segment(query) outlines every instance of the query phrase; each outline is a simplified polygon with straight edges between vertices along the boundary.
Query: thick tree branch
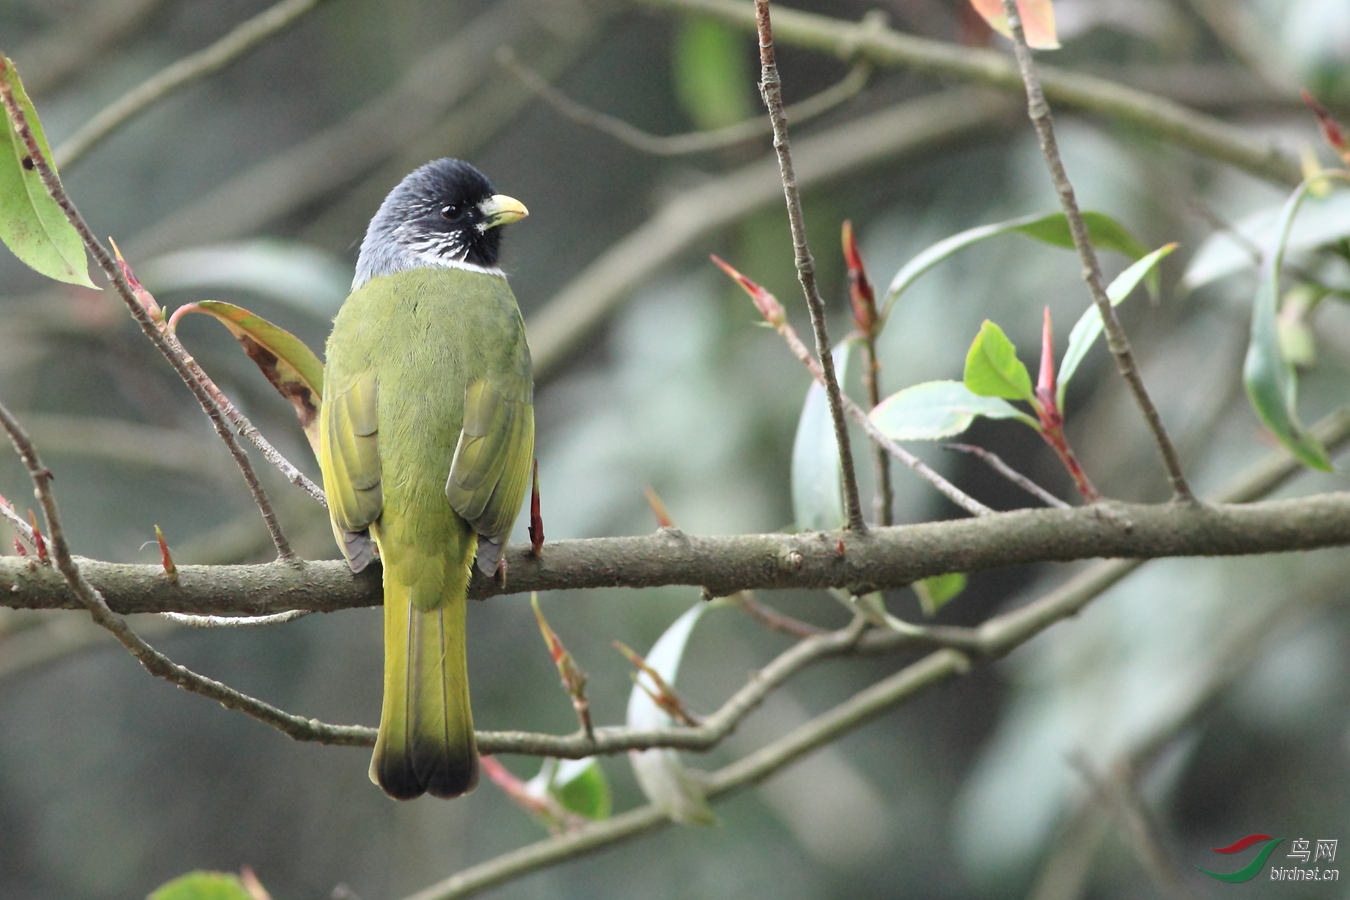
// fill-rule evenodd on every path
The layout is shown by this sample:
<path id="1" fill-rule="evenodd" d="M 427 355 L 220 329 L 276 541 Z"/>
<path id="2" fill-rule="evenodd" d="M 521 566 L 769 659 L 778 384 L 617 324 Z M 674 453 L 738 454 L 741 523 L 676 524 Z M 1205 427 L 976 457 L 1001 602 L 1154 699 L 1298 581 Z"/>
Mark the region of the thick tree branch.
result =
<path id="1" fill-rule="evenodd" d="M 470 596 L 481 598 L 505 593 L 607 587 L 701 586 L 720 597 L 740 590 L 839 587 L 862 591 L 907 585 L 915 580 L 954 571 L 970 572 L 1011 565 L 1105 557 L 1143 559 L 1192 556 L 1248 555 L 1350 545 L 1350 492 L 1241 505 L 1197 504 L 1193 507 L 1107 503 L 1087 508 L 1022 510 L 968 519 L 876 529 L 868 534 L 824 533 L 697 536 L 666 528 L 651 535 L 563 541 L 546 544 L 542 556 L 534 559 L 525 545 L 507 550 L 509 578 L 504 589 L 485 578 L 475 579 Z M 80 560 L 88 578 L 120 613 L 176 611 L 196 614 L 267 615 L 295 609 L 326 611 L 379 604 L 381 595 L 378 570 L 353 576 L 340 561 L 240 566 L 179 566 L 178 581 L 168 583 L 159 567 Z M 17 608 L 77 608 L 81 605 L 52 574 L 15 557 L 0 557 L 0 604 Z"/>
<path id="2" fill-rule="evenodd" d="M 1045 66 L 1040 71 L 1047 99 L 1066 107 L 1098 115 L 1266 179 L 1292 187 L 1303 179 L 1298 161 L 1270 142 L 1256 141 L 1237 128 L 1163 98 L 1104 79 Z M 884 68 L 901 68 L 971 81 L 1018 93 L 1024 89 L 1016 65 L 1002 53 L 918 38 L 868 23 L 856 23 L 779 7 L 774 16 L 778 43 L 810 48 L 853 61 L 863 60 Z M 645 6 L 703 13 L 753 33 L 755 29 L 754 5 L 740 0 L 633 0 Z"/>

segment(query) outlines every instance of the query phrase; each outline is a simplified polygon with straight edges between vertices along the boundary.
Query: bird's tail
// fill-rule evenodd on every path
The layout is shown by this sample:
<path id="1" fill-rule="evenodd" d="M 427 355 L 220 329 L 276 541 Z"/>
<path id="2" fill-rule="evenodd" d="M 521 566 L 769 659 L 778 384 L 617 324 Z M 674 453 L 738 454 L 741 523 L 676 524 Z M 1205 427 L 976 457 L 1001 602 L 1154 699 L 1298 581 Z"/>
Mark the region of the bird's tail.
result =
<path id="1" fill-rule="evenodd" d="M 478 780 L 478 762 L 470 707 L 465 646 L 465 615 L 468 566 L 438 555 L 412 562 L 384 556 L 384 629 L 385 639 L 384 694 L 379 730 L 369 777 L 394 799 L 412 799 L 425 793 L 448 799 L 470 791 Z"/>

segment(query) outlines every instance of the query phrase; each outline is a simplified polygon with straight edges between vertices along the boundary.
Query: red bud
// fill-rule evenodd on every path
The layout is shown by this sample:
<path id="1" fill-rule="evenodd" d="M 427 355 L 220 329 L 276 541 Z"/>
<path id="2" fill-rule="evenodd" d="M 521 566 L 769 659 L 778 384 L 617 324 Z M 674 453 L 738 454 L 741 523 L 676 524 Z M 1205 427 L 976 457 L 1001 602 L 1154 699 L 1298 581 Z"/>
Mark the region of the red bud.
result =
<path id="1" fill-rule="evenodd" d="M 531 545 L 531 553 L 536 558 L 540 556 L 545 539 L 540 506 L 540 499 L 538 469 L 538 460 L 536 456 L 533 461 L 533 467 L 532 488 L 530 506 L 530 519 L 528 529 Z"/>
<path id="2" fill-rule="evenodd" d="M 123 275 L 131 288 L 136 299 L 147 311 L 153 320 L 159 323 L 164 323 L 164 315 L 163 311 L 153 296 L 144 287 L 124 259 L 115 241 L 110 236 L 109 240 L 113 248 L 118 265 Z"/>
<path id="3" fill-rule="evenodd" d="M 668 512 L 661 499 L 654 489 L 650 486 L 644 486 L 644 492 L 649 504 L 656 518 L 659 527 L 664 528 L 673 528 L 674 524 Z"/>
<path id="4" fill-rule="evenodd" d="M 877 315 L 874 290 L 866 274 L 865 269 L 855 238 L 851 221 L 845 220 L 842 227 L 842 243 L 848 271 L 850 296 L 855 325 L 864 336 L 873 336 L 877 323 Z"/>
<path id="5" fill-rule="evenodd" d="M 1342 127 L 1318 101 L 1304 88 L 1300 94 L 1304 102 L 1310 109 L 1316 117 L 1324 137 L 1331 146 L 1350 165 L 1350 144 Z"/>
<path id="6" fill-rule="evenodd" d="M 731 277 L 750 295 L 756 306 L 767 321 L 777 329 L 786 324 L 785 310 L 772 294 L 734 268 L 714 254 L 710 258 Z"/>
<path id="7" fill-rule="evenodd" d="M 45 564 L 49 562 L 49 556 L 45 541 L 41 533 L 32 510 L 30 508 L 29 513 L 30 524 L 33 530 L 34 542 L 37 553 L 38 560 Z"/>

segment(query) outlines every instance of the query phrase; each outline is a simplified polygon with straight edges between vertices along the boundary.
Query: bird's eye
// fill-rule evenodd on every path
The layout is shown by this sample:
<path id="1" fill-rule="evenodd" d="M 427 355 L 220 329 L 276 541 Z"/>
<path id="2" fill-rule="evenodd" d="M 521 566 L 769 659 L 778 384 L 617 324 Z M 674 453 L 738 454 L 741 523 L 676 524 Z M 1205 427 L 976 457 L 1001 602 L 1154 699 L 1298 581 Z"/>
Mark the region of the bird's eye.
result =
<path id="1" fill-rule="evenodd" d="M 457 219 L 461 216 L 462 210 L 458 204 L 450 204 L 441 209 L 441 216 L 447 220 L 453 221 Z"/>

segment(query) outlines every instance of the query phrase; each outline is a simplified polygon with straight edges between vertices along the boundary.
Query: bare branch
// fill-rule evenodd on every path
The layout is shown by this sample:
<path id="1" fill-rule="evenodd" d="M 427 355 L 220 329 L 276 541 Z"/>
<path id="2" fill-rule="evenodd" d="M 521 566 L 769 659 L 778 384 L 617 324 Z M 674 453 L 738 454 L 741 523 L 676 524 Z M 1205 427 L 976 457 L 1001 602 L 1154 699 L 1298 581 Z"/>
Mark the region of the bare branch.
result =
<path id="1" fill-rule="evenodd" d="M 762 69 L 760 91 L 770 117 L 793 243 L 796 268 L 810 314 L 818 357 L 839 451 L 847 527 L 853 532 L 864 533 L 867 529 L 862 515 L 854 463 L 825 318 L 824 304 L 817 287 L 814 264 L 807 241 L 799 191 L 794 170 L 781 92 L 781 82 L 775 58 L 768 0 L 756 0 L 756 13 Z"/>
<path id="2" fill-rule="evenodd" d="M 1025 36 L 1015 0 L 1001 0 L 1013 34 L 1017 62 L 1026 89 L 1029 116 L 1037 132 L 1042 152 L 1069 225 L 1074 244 L 1083 266 L 1083 276 L 1103 322 L 1108 348 L 1144 417 L 1162 458 L 1175 500 L 1193 502 L 1195 499 L 1181 466 L 1180 460 L 1139 372 L 1128 339 L 1105 290 L 1102 270 L 1058 149 L 1051 112 L 1040 82 Z"/>
<path id="3" fill-rule="evenodd" d="M 842 588 L 860 592 L 901 587 L 925 577 L 1031 563 L 1102 558 L 1141 560 L 1172 557 L 1238 555 L 1315 549 L 1350 544 L 1350 493 L 1329 494 L 1238 505 L 1149 505 L 1109 502 L 1089 507 L 1017 510 L 974 518 L 874 529 L 864 537 L 849 532 L 694 536 L 670 528 L 653 535 L 560 541 L 547 544 L 537 559 L 526 544 L 513 546 L 506 553 L 511 576 L 506 586 L 475 576 L 469 594 L 476 598 L 533 591 L 611 587 L 691 586 L 723 597 L 744 589 Z M 177 583 L 167 584 L 160 566 L 115 564 L 82 560 L 89 577 L 118 612 L 181 612 L 224 615 L 268 615 L 299 608 L 320 611 L 379 605 L 381 597 L 379 570 L 355 576 L 339 561 L 230 566 L 179 565 Z M 17 608 L 79 608 L 79 603 L 60 583 L 15 557 L 0 557 L 0 604 Z"/>
<path id="4" fill-rule="evenodd" d="M 222 69 L 265 40 L 287 29 L 324 0 L 282 0 L 275 5 L 241 24 L 215 43 L 170 65 L 120 97 L 89 120 L 52 153 L 57 168 L 70 166 L 98 144 L 160 100 L 178 90 Z"/>

